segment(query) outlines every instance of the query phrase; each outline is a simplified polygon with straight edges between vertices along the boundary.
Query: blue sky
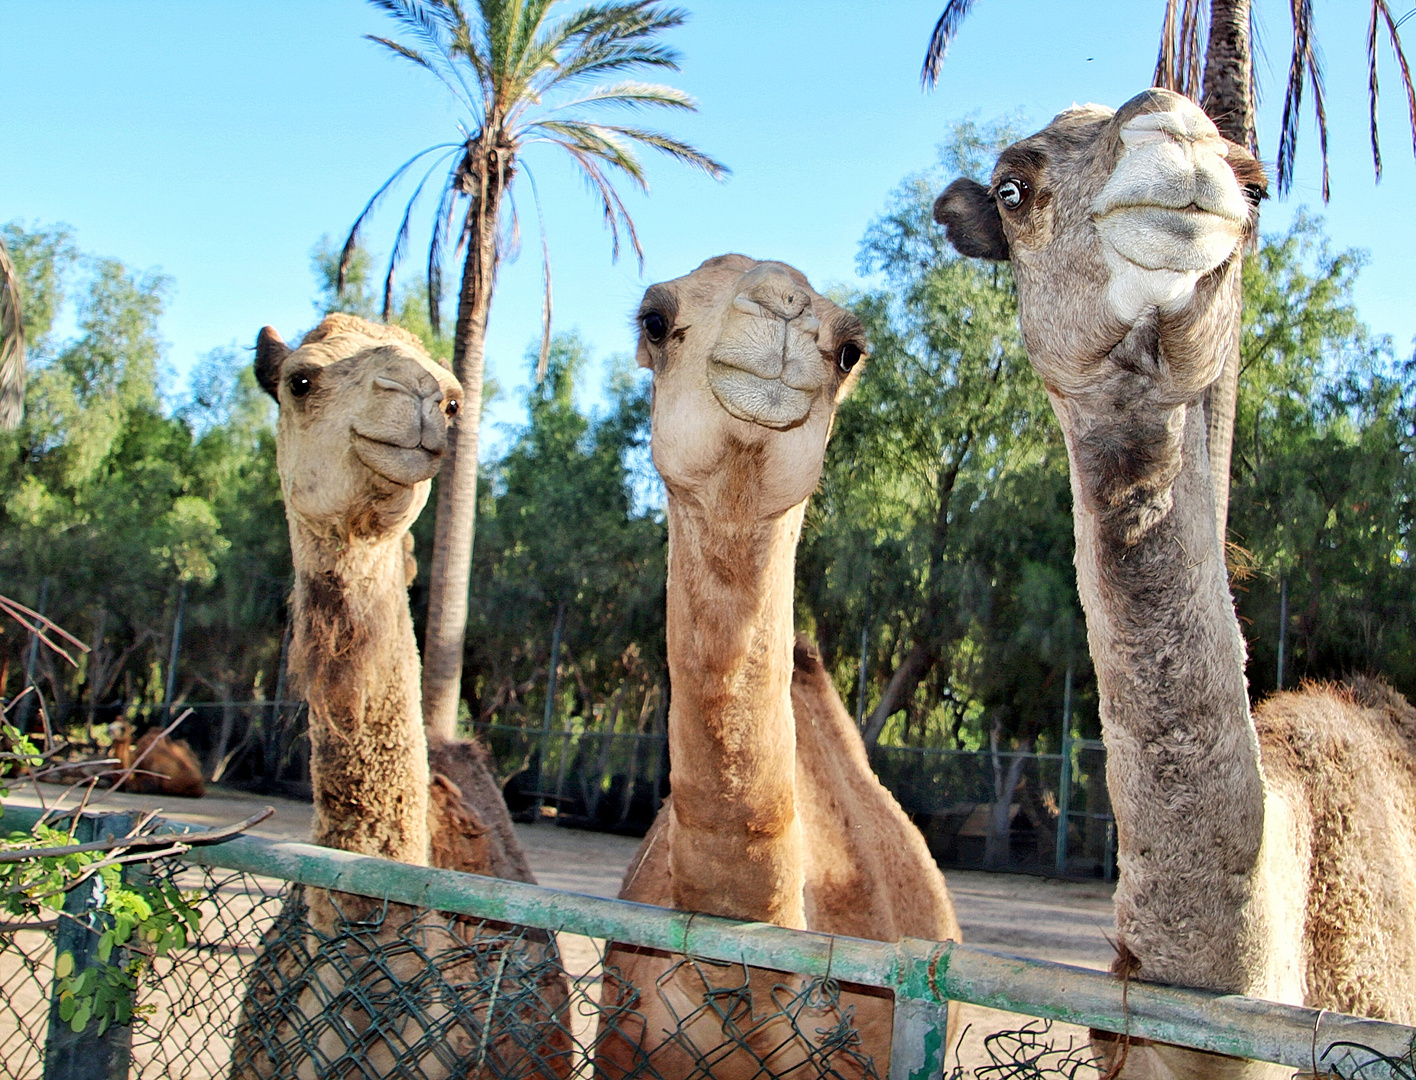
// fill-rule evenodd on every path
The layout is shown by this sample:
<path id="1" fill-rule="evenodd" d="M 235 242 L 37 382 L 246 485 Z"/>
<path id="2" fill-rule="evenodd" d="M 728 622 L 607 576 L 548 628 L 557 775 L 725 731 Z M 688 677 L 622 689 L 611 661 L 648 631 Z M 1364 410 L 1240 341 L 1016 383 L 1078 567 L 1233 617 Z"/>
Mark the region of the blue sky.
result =
<path id="1" fill-rule="evenodd" d="M 293 336 L 314 321 L 309 251 L 323 233 L 341 238 L 369 195 L 396 166 L 424 146 L 456 137 L 457 112 L 433 80 L 362 39 L 363 33 L 391 33 L 391 20 L 356 0 L 244 0 L 238 2 L 51 0 L 39 5 L 0 0 L 0 95 L 6 149 L 0 153 L 0 221 L 71 224 L 81 248 L 169 274 L 175 283 L 162 327 L 169 363 L 181 372 L 214 346 L 247 345 L 266 322 Z M 578 328 L 600 357 L 631 350 L 629 315 L 647 284 L 686 272 L 707 256 L 733 250 L 792 262 L 818 286 L 858 283 L 854 259 L 862 231 L 903 176 L 926 167 L 952 122 L 1016 112 L 1035 127 L 1075 100 L 1117 105 L 1150 83 L 1162 0 L 992 0 L 976 5 L 932 95 L 919 92 L 918 65 L 942 0 L 792 3 L 698 0 L 690 23 L 670 38 L 683 54 L 683 72 L 670 80 L 700 100 L 698 115 L 661 117 L 667 127 L 731 166 L 734 175 L 720 184 L 661 159 L 649 160 L 652 195 L 627 197 L 647 252 L 642 275 L 632 256 L 613 264 L 598 210 L 566 160 L 541 147 L 526 157 L 540 187 L 553 263 L 557 329 Z M 1335 244 L 1371 252 L 1357 292 L 1362 317 L 1407 353 L 1416 330 L 1410 283 L 1416 278 L 1415 172 L 1391 56 L 1383 51 L 1385 179 L 1374 184 L 1366 139 L 1364 13 L 1339 0 L 1317 0 L 1317 18 L 1327 66 L 1333 199 L 1324 212 Z M 523 355 L 538 333 L 542 283 L 530 190 L 520 193 L 525 252 L 502 270 L 488 343 L 489 370 L 507 392 L 493 418 L 507 423 L 530 372 Z M 1284 3 L 1258 0 L 1268 56 L 1260 128 L 1263 156 L 1273 158 L 1289 30 Z M 1264 208 L 1265 230 L 1282 229 L 1300 203 L 1321 211 L 1316 134 L 1309 121 L 1302 134 L 1296 191 Z M 402 204 L 392 200 L 367 234 L 372 250 L 387 252 Z M 417 245 L 405 273 L 417 274 Z"/>

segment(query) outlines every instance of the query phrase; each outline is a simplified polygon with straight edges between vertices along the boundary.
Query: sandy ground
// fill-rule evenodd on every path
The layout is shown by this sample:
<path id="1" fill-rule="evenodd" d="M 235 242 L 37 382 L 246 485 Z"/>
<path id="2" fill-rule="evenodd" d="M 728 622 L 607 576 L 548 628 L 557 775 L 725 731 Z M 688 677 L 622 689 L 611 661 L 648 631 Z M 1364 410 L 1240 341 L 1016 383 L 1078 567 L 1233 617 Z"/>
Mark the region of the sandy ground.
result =
<path id="1" fill-rule="evenodd" d="M 950 871 L 947 876 L 966 941 L 970 944 L 1095 969 L 1105 969 L 1113 955 L 1109 939 L 1114 933 L 1110 886 L 971 871 Z M 611 898 L 617 893 L 623 873 L 639 844 L 634 838 L 560 828 L 548 823 L 515 827 L 539 882 L 544 886 Z M 202 800 L 105 793 L 95 809 L 145 809 L 160 807 L 167 817 L 205 825 L 227 824 L 244 819 L 262 805 L 273 805 L 277 812 L 251 832 L 274 839 L 307 840 L 313 811 L 309 804 L 216 787 Z M 1019 1028 L 1026 1018 L 966 1004 L 960 1011 L 960 1030 L 968 1029 L 964 1042 L 956 1051 L 959 1063 L 969 1068 L 990 1063 L 982 1042 L 989 1033 Z M 564 960 L 571 973 L 578 975 L 595 964 L 600 943 L 572 935 L 561 935 Z M 8 986 L 19 975 L 13 955 L 0 955 L 0 987 Z M 1051 1039 L 1085 1041 L 1084 1030 L 1056 1024 Z M 31 788 L 13 793 L 11 803 L 38 806 L 39 798 Z M 0 1052 L 14 1040 L 16 1032 L 4 1030 L 10 1015 L 0 1016 Z M 42 1020 L 42 1001 L 24 1002 L 36 1022 Z M 54 801 L 69 789 L 45 786 L 44 801 Z M 29 978 L 26 999 L 40 992 L 40 980 Z"/>

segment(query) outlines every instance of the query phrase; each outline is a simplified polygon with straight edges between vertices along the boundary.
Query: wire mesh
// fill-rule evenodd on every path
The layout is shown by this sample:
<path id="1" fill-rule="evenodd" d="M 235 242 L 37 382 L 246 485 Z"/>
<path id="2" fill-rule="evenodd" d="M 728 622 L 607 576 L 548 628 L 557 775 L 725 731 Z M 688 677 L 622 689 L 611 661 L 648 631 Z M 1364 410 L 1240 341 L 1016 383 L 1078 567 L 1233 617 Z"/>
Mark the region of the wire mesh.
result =
<path id="1" fill-rule="evenodd" d="M 11 930 L 0 933 L 0 1037 L 0 1077 L 26 1077 L 40 1074 L 48 1023 L 55 951 L 53 933 L 42 930 Z"/>
<path id="2" fill-rule="evenodd" d="M 130 1074 L 131 1078 L 347 1078 L 545 1080 L 572 1078 L 693 1080 L 783 1077 L 865 1080 L 884 1076 L 879 1026 L 872 1027 L 860 986 L 657 952 L 658 976 L 647 978 L 624 959 L 633 949 L 582 936 L 461 917 L 168 860 L 154 871 L 200 899 L 202 926 L 185 947 L 153 959 L 139 985 Z M 1095 1080 L 1101 1075 L 1084 1030 L 996 1012 L 982 1028 L 955 1038 L 945 1080 Z M 0 931 L 0 1078 L 40 1080 L 55 960 L 52 931 L 45 928 Z M 1396 1077 L 1416 1080 L 1412 1062 L 1386 1060 L 1360 1046 L 1346 1046 L 1313 1069 L 1314 1077 L 1366 1078 L 1377 1063 Z"/>

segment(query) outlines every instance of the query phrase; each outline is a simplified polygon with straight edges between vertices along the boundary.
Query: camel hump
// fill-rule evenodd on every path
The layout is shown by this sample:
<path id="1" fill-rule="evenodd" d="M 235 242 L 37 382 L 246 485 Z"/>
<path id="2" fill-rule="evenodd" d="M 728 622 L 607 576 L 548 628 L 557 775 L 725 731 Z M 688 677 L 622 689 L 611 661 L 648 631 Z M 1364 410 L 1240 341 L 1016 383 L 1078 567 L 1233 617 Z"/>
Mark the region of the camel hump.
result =
<path id="1" fill-rule="evenodd" d="M 1400 729 L 1410 737 L 1416 737 L 1416 708 L 1399 692 L 1378 676 L 1356 675 L 1345 680 L 1356 702 L 1367 708 L 1382 712 Z"/>

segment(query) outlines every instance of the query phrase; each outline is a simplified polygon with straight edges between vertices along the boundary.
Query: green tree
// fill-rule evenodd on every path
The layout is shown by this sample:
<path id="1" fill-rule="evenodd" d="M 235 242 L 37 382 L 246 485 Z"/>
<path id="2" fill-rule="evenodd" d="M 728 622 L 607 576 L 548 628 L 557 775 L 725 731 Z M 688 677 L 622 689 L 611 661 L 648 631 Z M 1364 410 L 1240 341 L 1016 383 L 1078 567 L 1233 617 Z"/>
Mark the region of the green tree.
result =
<path id="1" fill-rule="evenodd" d="M 898 188 L 862 243 L 861 270 L 883 274 L 891 289 L 853 299 L 872 344 L 872 361 L 858 388 L 839 412 L 820 493 L 813 502 L 801 562 L 800 590 L 826 654 L 839 671 L 863 626 L 868 631 L 867 667 L 885 680 L 863 724 L 867 745 L 875 745 L 893 716 L 904 715 L 896 736 L 933 730 L 947 742 L 957 742 L 966 723 L 976 724 L 984 708 L 1013 708 L 1027 697 L 998 677 L 1001 656 L 1055 637 L 1048 628 L 1061 612 L 1074 622 L 1073 605 L 1064 587 L 1060 607 L 1028 618 L 1045 623 L 1024 635 L 1016 616 L 1047 591 L 1048 565 L 1060 565 L 1063 585 L 1070 585 L 1065 460 L 1039 384 L 1019 340 L 1014 288 L 1007 266 L 989 266 L 954 255 L 932 217 L 932 203 L 944 176 L 979 172 L 1016 135 L 1007 122 L 983 127 L 968 122 L 955 129 L 932 172 L 910 178 Z M 1045 667 L 1065 670 L 1068 649 L 1058 647 Z"/>
<path id="2" fill-rule="evenodd" d="M 595 702 L 612 697 L 625 679 L 652 682 L 664 669 L 663 618 L 666 533 L 660 513 L 635 503 L 632 457 L 648 444 L 648 386 L 621 364 L 610 379 L 610 406 L 602 417 L 585 413 L 576 402 L 590 356 L 575 334 L 558 334 L 553 340 L 544 381 L 527 392 L 528 419 L 503 458 L 489 469 L 483 526 L 478 535 L 467 698 L 478 704 L 473 716 L 484 720 L 524 694 L 546 669 L 555 625 L 561 627 L 561 665 L 573 672 L 574 712 L 592 716 Z"/>
<path id="3" fill-rule="evenodd" d="M 43 651 L 37 665 L 55 720 L 66 721 L 81 707 L 91 724 L 98 706 L 117 697 L 128 702 L 160 700 L 166 673 L 176 594 L 186 585 L 186 624 L 176 696 L 246 697 L 269 683 L 277 658 L 290 576 L 288 547 L 274 462 L 273 409 L 251 376 L 249 360 L 236 349 L 214 350 L 192 372 L 190 400 L 173 410 L 165 403 L 177 394 L 162 387 L 158 328 L 166 279 L 133 273 L 114 260 L 80 258 L 63 228 L 27 230 L 8 225 L 4 233 L 28 298 L 25 314 L 34 360 L 29 409 L 19 430 L 0 435 L 0 572 L 31 605 L 43 590 L 49 614 L 80 630 L 91 647 L 76 670 L 58 665 Z M 71 303 L 79 333 L 68 341 L 58 340 L 53 328 L 57 314 Z M 20 642 L 6 639 L 10 674 L 19 672 Z M 187 733 L 209 749 L 218 743 L 190 724 Z"/>
<path id="4" fill-rule="evenodd" d="M 459 0 L 375 0 L 399 25 L 407 41 L 372 36 L 372 40 L 438 78 L 466 113 L 460 140 L 420 150 L 382 185 L 356 220 L 344 248 L 347 261 L 356 249 L 360 227 L 394 183 L 431 155 L 434 162 L 419 181 L 403 214 L 383 286 L 384 318 L 392 315 L 394 272 L 406 246 L 412 211 L 427 183 L 440 167 L 447 166 L 434 214 L 427 264 L 428 312 L 432 331 L 439 332 L 443 262 L 448 246 L 464 252 L 451 364 L 466 394 L 466 407 L 452 432 L 439 486 L 423 658 L 424 720 L 449 735 L 455 727 L 464 651 L 468 591 L 477 498 L 478 449 L 486 327 L 500 253 L 503 206 L 518 173 L 526 170 L 524 150 L 542 142 L 567 152 L 597 197 L 617 255 L 621 228 L 642 258 L 636 230 L 611 177 L 620 176 L 648 190 L 636 148 L 649 147 L 718 178 L 725 167 L 692 146 L 657 130 L 594 119 L 607 108 L 696 109 L 690 96 L 669 86 L 632 81 L 598 82 L 646 70 L 678 70 L 678 54 L 658 39 L 686 20 L 683 11 L 642 0 L 586 6 L 553 20 L 553 0 L 487 0 L 470 14 Z M 550 309 L 550 267 L 546 268 L 546 314 Z M 540 355 L 544 367 L 549 346 L 548 326 Z"/>
<path id="5" fill-rule="evenodd" d="M 1260 696 L 1276 686 L 1280 638 L 1286 654 L 1284 685 L 1293 686 L 1302 678 L 1335 678 L 1356 670 L 1381 673 L 1407 694 L 1416 693 L 1416 578 L 1410 558 L 1416 503 L 1416 450 L 1411 423 L 1416 363 L 1394 363 L 1388 340 L 1372 337 L 1356 312 L 1351 290 L 1364 260 L 1358 251 L 1333 251 L 1318 220 L 1300 213 L 1289 233 L 1268 238 L 1244 267 L 1245 318 L 1242 347 L 1243 371 L 1236 428 L 1233 533 L 1239 544 L 1238 606 L 1250 644 L 1250 692 Z"/>

